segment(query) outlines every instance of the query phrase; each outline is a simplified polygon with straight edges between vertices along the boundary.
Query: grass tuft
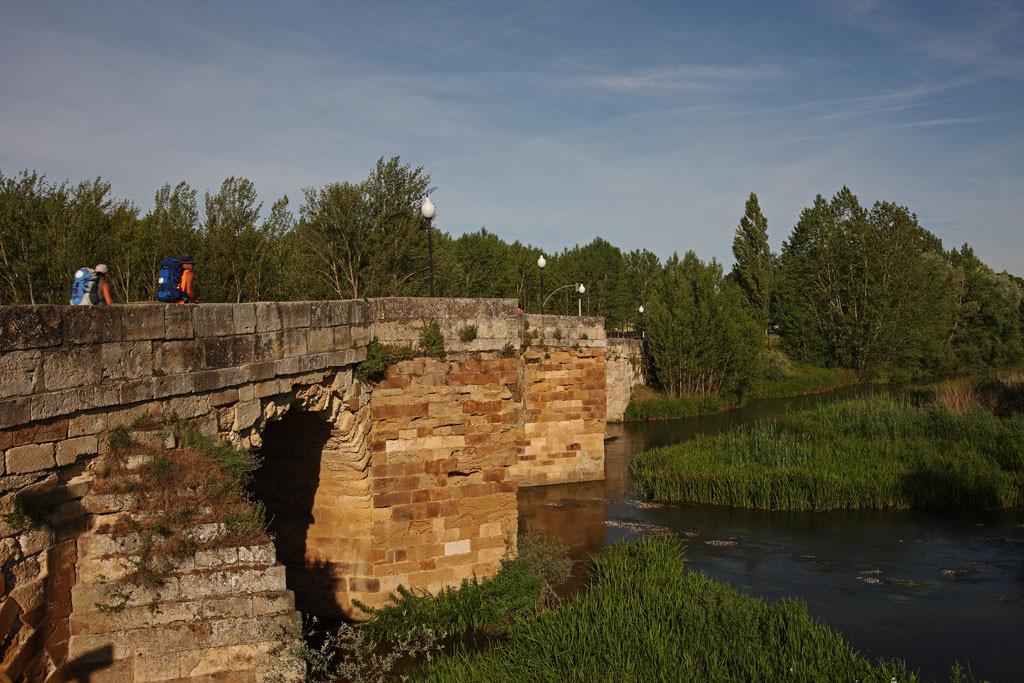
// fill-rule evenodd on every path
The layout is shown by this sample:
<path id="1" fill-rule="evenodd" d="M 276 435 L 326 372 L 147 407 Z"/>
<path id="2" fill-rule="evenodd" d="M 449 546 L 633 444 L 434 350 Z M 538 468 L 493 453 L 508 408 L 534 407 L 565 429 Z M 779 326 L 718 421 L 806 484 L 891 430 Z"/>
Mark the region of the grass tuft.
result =
<path id="1" fill-rule="evenodd" d="M 410 631 L 429 630 L 440 635 L 461 634 L 472 632 L 500 633 L 506 631 L 511 625 L 533 617 L 551 607 L 557 600 L 554 589 L 568 578 L 571 565 L 564 545 L 541 536 L 525 535 L 519 538 L 518 556 L 505 558 L 497 575 L 488 580 L 465 579 L 460 586 L 445 588 L 435 595 L 425 591 L 413 591 L 399 585 L 397 594 L 389 596 L 390 604 L 377 610 L 355 601 L 356 605 L 371 617 L 364 627 L 376 635 L 390 638 Z"/>
<path id="2" fill-rule="evenodd" d="M 129 444 L 111 451 L 107 458 L 106 468 L 97 479 L 94 490 L 100 494 L 129 494 L 132 501 L 132 515 L 106 531 L 118 535 L 135 534 L 139 539 L 140 549 L 131 572 L 112 585 L 108 595 L 111 600 L 103 609 L 115 611 L 122 608 L 135 586 L 162 585 L 183 561 L 202 549 L 264 543 L 268 541 L 266 513 L 262 505 L 250 500 L 245 487 L 260 461 L 253 454 L 203 435 L 187 423 L 179 422 L 167 427 L 174 430 L 180 447 L 173 451 L 149 451 L 134 444 L 126 428 L 118 428 L 111 437 L 112 443 Z M 199 526 L 208 523 L 224 524 L 224 533 L 200 541 Z"/>

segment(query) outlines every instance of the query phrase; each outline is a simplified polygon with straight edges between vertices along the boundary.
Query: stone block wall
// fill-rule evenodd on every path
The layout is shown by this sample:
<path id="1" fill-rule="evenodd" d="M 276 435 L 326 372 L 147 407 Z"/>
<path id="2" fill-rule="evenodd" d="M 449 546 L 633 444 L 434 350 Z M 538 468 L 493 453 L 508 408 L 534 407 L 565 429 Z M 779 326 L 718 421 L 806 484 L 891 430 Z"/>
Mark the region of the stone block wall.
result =
<path id="1" fill-rule="evenodd" d="M 495 573 L 507 549 L 514 546 L 517 527 L 516 484 L 508 474 L 514 458 L 519 424 L 518 360 L 515 355 L 488 352 L 453 356 L 442 359 L 423 358 L 400 363 L 390 369 L 388 377 L 372 391 L 372 426 L 369 447 L 372 471 L 372 577 L 364 583 L 362 601 L 378 607 L 400 584 L 435 591 L 474 576 L 485 577 Z"/>
<path id="2" fill-rule="evenodd" d="M 59 680 L 59 669 L 68 663 L 72 588 L 77 583 L 78 537 L 92 524 L 92 515 L 81 502 L 92 486 L 91 462 L 106 451 L 109 434 L 144 414 L 175 415 L 193 421 L 204 434 L 221 436 L 240 446 L 259 446 L 262 426 L 294 407 L 342 413 L 343 396 L 352 383 L 352 367 L 363 359 L 370 332 L 367 302 L 299 302 L 226 305 L 178 306 L 138 304 L 111 307 L 29 306 L 0 307 L 0 511 L 9 515 L 21 506 L 40 517 L 26 525 L 0 524 L 0 629 L 5 634 L 2 670 L 32 680 Z"/>
<path id="3" fill-rule="evenodd" d="M 351 598 L 374 576 L 372 563 L 370 466 L 367 445 L 370 427 L 370 394 L 357 381 L 346 390 L 338 413 L 290 413 L 279 423 L 267 429 L 261 453 L 265 460 L 252 485 L 256 496 L 267 505 L 279 558 L 290 568 L 289 585 L 296 593 L 296 605 L 304 612 L 328 616 L 342 616 L 352 614 Z"/>
<path id="4" fill-rule="evenodd" d="M 88 508 L 108 513 L 96 515 L 92 528 L 78 538 L 78 581 L 71 591 L 72 604 L 68 658 L 65 673 L 72 678 L 92 674 L 92 680 L 149 682 L 199 678 L 228 681 L 257 681 L 273 666 L 272 649 L 297 633 L 300 616 L 294 609 L 294 598 L 285 585 L 285 568 L 276 561 L 274 545 L 268 543 L 256 546 L 224 547 L 206 550 L 179 562 L 158 587 L 135 587 L 122 609 L 110 609 L 111 591 L 120 588 L 115 582 L 132 569 L 140 539 L 135 535 L 112 536 L 95 530 L 122 513 L 101 497 L 85 498 Z M 196 531 L 200 542 L 221 532 L 220 525 L 208 523 Z"/>
<path id="5" fill-rule="evenodd" d="M 520 347 L 523 323 L 515 299 L 450 299 L 390 298 L 370 300 L 369 315 L 374 322 L 372 335 L 382 343 L 406 345 L 417 345 L 421 330 L 431 321 L 437 322 L 445 340 L 445 349 L 450 353 L 490 351 L 514 351 Z M 469 341 L 462 341 L 464 335 L 474 337 Z"/>
<path id="6" fill-rule="evenodd" d="M 602 318 L 526 315 L 523 347 L 521 368 L 523 416 L 516 464 L 511 469 L 511 475 L 521 486 L 528 486 L 596 480 L 604 478 L 605 389 L 605 335 Z"/>
<path id="7" fill-rule="evenodd" d="M 0 670 L 10 680 L 43 681 L 56 680 L 56 665 L 67 660 L 69 635 L 68 618 L 71 613 L 71 591 L 76 581 L 77 537 L 84 527 L 85 514 L 81 501 L 88 489 L 88 477 L 83 476 L 81 466 L 62 468 L 18 489 L 17 496 L 28 509 L 29 518 L 4 517 L 0 524 L 0 556 L 3 572 L 0 576 L 0 632 L 2 639 L 2 662 Z"/>
<path id="8" fill-rule="evenodd" d="M 636 339 L 608 338 L 607 343 L 606 370 L 606 390 L 607 418 L 609 422 L 618 422 L 622 420 L 631 396 L 633 387 L 646 382 L 644 374 L 644 341 Z"/>

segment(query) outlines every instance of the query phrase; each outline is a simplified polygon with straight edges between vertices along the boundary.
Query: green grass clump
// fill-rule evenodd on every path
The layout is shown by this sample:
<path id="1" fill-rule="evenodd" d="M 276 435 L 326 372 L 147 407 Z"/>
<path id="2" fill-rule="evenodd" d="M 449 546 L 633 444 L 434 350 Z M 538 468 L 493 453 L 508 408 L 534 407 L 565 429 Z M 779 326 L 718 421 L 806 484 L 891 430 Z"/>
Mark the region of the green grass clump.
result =
<path id="1" fill-rule="evenodd" d="M 445 588 L 436 595 L 423 591 L 411 591 L 399 585 L 398 594 L 389 596 L 391 604 L 379 609 L 370 608 L 356 601 L 355 605 L 372 616 L 364 627 L 375 635 L 391 638 L 413 631 L 431 631 L 440 635 L 479 632 L 497 633 L 505 631 L 511 625 L 533 617 L 547 609 L 554 600 L 554 589 L 567 579 L 571 565 L 563 545 L 539 536 L 523 535 L 519 540 L 518 557 L 504 559 L 498 574 L 487 580 L 463 580 L 461 586 Z"/>
<path id="2" fill-rule="evenodd" d="M 683 549 L 678 540 L 663 537 L 612 546 L 593 558 L 591 586 L 559 608 L 532 620 L 514 624 L 504 640 L 484 652 L 461 651 L 443 656 L 417 676 L 417 680 L 444 681 L 553 681 L 760 681 L 783 680 L 824 681 L 917 681 L 902 662 L 870 663 L 853 650 L 836 632 L 810 618 L 803 604 L 793 599 L 771 604 L 742 594 L 699 573 L 683 570 Z"/>
<path id="3" fill-rule="evenodd" d="M 444 339 L 437 321 L 432 320 L 425 325 L 419 337 L 419 346 L 423 353 L 428 356 L 439 358 L 445 355 Z"/>
<path id="4" fill-rule="evenodd" d="M 417 347 L 406 345 L 383 344 L 375 337 L 367 347 L 365 360 L 356 368 L 355 377 L 362 382 L 380 382 L 385 378 L 388 367 L 399 362 L 423 356 L 442 358 L 445 354 L 444 339 L 437 321 L 430 321 L 424 327 L 420 334 Z M 475 327 L 473 333 L 475 339 Z"/>
<path id="5" fill-rule="evenodd" d="M 46 524 L 46 520 L 52 511 L 51 507 L 39 505 L 19 494 L 15 494 L 9 502 L 10 509 L 0 514 L 0 520 L 14 531 L 18 533 L 41 527 Z"/>
<path id="6" fill-rule="evenodd" d="M 764 376 L 754 380 L 746 396 L 751 399 L 781 398 L 823 392 L 854 384 L 857 382 L 856 374 L 851 370 L 819 368 L 811 366 L 791 365 L 785 375 L 777 377 Z"/>
<path id="7" fill-rule="evenodd" d="M 366 358 L 356 369 L 356 378 L 362 382 L 378 382 L 384 379 L 389 366 L 402 361 L 415 358 L 418 354 L 415 348 L 411 346 L 402 346 L 387 344 L 381 344 L 378 339 L 374 338 L 367 347 Z"/>
<path id="8" fill-rule="evenodd" d="M 678 419 L 694 416 L 712 415 L 734 407 L 735 403 L 733 399 L 716 395 L 690 396 L 676 397 L 662 396 L 639 400 L 634 399 L 630 401 L 626 408 L 624 415 L 624 421 L 644 421 L 670 419 Z"/>
<path id="9" fill-rule="evenodd" d="M 650 450 L 633 457 L 630 468 L 636 490 L 644 497 L 669 501 L 688 501 L 751 508 L 801 510 L 856 509 L 992 509 L 1024 506 L 1024 414 L 1000 418 L 979 406 L 960 416 L 941 405 L 917 407 L 907 399 L 877 397 L 823 404 L 754 425 L 736 427 L 717 435 L 700 437 L 675 446 Z"/>

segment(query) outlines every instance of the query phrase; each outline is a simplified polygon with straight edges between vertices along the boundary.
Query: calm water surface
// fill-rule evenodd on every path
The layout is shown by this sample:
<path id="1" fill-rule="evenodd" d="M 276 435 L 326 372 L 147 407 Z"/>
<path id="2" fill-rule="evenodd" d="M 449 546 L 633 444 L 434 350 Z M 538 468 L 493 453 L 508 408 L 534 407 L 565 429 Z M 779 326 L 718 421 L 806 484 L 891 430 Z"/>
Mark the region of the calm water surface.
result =
<path id="1" fill-rule="evenodd" d="M 769 601 L 793 595 L 806 602 L 810 613 L 838 630 L 867 657 L 901 657 L 930 680 L 948 680 L 949 666 L 956 660 L 969 663 L 975 676 L 1008 681 L 1024 681 L 1024 512 L 939 514 L 911 512 L 845 512 L 811 513 L 765 512 L 695 505 L 654 505 L 631 497 L 627 466 L 632 455 L 648 448 L 675 443 L 741 423 L 767 418 L 819 401 L 878 391 L 870 388 L 851 388 L 827 395 L 755 402 L 745 408 L 716 416 L 668 422 L 609 426 L 605 481 L 520 489 L 520 527 L 561 538 L 579 562 L 612 542 L 653 534 L 675 534 L 686 541 L 688 566 Z M 576 587 L 583 583 L 583 570 L 576 573 Z"/>

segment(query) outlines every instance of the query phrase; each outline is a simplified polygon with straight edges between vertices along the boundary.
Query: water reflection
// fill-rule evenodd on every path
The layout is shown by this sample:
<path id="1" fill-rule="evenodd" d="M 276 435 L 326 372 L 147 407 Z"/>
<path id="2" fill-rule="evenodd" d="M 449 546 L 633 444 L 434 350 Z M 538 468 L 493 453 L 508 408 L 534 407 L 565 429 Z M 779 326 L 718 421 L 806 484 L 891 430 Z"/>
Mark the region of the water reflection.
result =
<path id="1" fill-rule="evenodd" d="M 629 495 L 628 462 L 634 453 L 653 446 L 667 445 L 737 424 L 772 417 L 795 407 L 879 389 L 851 388 L 835 394 L 758 402 L 723 415 L 679 421 L 609 427 L 605 481 L 524 489 L 519 494 L 521 527 L 561 538 L 582 567 L 587 556 L 618 540 L 659 533 L 674 533 L 686 541 L 689 566 L 770 601 L 794 595 L 805 601 L 811 614 L 837 628 L 867 657 L 902 657 L 930 679 L 946 680 L 953 660 L 970 661 L 974 675 L 1001 680 L 1024 680 L 1024 661 L 1017 646 L 1024 632 L 1024 513 L 927 514 L 916 512 L 767 512 L 693 505 L 658 505 L 636 500 Z M 576 571 L 573 587 L 581 586 L 583 571 Z"/>

